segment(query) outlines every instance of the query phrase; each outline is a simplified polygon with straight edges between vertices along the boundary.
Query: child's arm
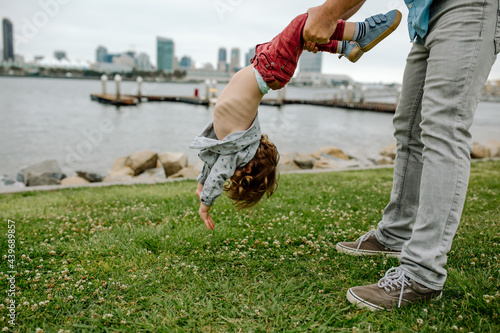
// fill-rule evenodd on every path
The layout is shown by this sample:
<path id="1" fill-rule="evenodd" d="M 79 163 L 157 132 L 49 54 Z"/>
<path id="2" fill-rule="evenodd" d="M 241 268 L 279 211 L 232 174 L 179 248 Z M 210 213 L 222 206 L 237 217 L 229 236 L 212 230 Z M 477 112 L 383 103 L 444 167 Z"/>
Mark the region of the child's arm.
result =
<path id="1" fill-rule="evenodd" d="M 207 227 L 208 230 L 212 229 L 213 231 L 215 227 L 214 222 L 212 218 L 209 213 L 210 207 L 205 205 L 199 201 L 200 206 L 199 210 L 199 214 L 202 219 L 205 223 Z M 201 195 L 203 188 L 203 184 L 199 183 L 198 184 L 198 188 L 197 186 L 196 194 L 199 200 L 201 200 Z"/>
<path id="2" fill-rule="evenodd" d="M 210 207 L 218 196 L 222 195 L 224 183 L 233 175 L 237 165 L 237 157 L 229 155 L 220 155 L 212 167 L 204 183 L 205 184 L 199 183 L 196 193 L 200 201 L 199 215 L 206 225 L 208 229 L 214 229 L 214 221 L 209 213 Z"/>

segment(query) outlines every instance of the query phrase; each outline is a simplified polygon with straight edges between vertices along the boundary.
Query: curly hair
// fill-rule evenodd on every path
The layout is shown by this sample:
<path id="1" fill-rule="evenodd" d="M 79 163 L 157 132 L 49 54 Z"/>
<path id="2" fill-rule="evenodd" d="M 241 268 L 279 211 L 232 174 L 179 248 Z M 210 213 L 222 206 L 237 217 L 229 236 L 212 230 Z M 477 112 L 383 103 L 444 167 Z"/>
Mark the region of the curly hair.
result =
<path id="1" fill-rule="evenodd" d="M 245 208 L 250 208 L 256 205 L 266 193 L 268 198 L 275 192 L 278 186 L 278 170 L 279 154 L 275 145 L 269 141 L 267 135 L 261 135 L 260 144 L 256 153 L 252 160 L 245 166 L 237 168 L 234 174 L 224 186 L 224 190 L 235 206 L 240 209 Z"/>

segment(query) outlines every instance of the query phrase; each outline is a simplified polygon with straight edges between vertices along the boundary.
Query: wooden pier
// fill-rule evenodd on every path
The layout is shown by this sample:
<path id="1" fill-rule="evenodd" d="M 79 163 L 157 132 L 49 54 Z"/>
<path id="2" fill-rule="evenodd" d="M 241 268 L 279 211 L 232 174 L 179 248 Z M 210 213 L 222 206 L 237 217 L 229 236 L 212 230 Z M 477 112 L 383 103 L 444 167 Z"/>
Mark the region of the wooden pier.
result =
<path id="1" fill-rule="evenodd" d="M 277 99 L 263 99 L 261 105 L 280 107 L 284 105 L 296 104 L 322 106 L 325 107 L 333 107 L 347 109 L 380 112 L 394 113 L 396 108 L 396 104 L 390 103 L 364 102 L 348 102 L 341 100 L 310 100 L 288 99 L 279 100 Z M 106 94 L 91 94 L 91 99 L 100 103 L 118 106 L 134 106 L 142 102 L 175 102 L 207 106 L 214 103 L 213 102 L 203 98 L 196 97 L 178 96 L 130 95 L 121 95 L 118 99 L 116 95 Z"/>

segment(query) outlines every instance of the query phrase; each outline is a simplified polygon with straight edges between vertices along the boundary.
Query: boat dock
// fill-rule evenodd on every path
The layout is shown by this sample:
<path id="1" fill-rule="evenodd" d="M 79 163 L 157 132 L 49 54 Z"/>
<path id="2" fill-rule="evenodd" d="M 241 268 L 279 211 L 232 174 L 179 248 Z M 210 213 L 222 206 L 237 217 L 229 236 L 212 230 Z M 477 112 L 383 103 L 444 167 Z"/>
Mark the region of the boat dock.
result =
<path id="1" fill-rule="evenodd" d="M 280 100 L 278 99 L 263 99 L 261 105 L 280 107 L 284 105 L 298 104 L 341 108 L 346 109 L 370 111 L 394 113 L 396 108 L 396 104 L 390 103 L 362 102 L 348 102 L 341 100 L 309 100 L 287 99 Z M 142 102 L 174 102 L 208 106 L 214 102 L 199 97 L 177 96 L 155 96 L 121 95 L 118 99 L 115 95 L 91 94 L 91 99 L 100 103 L 118 106 L 135 106 Z"/>
<path id="2" fill-rule="evenodd" d="M 107 76 L 103 75 L 102 79 L 103 89 L 102 94 L 91 94 L 91 100 L 104 104 L 119 106 L 135 106 L 140 103 L 149 102 L 173 102 L 207 106 L 215 104 L 217 95 L 217 90 L 215 87 L 215 81 L 210 85 L 208 81 L 205 86 L 206 91 L 204 97 L 200 97 L 197 88 L 193 96 L 171 96 L 143 95 L 141 92 L 142 78 L 137 78 L 138 87 L 137 94 L 133 95 L 129 94 L 125 95 L 120 94 L 120 90 L 121 76 L 115 75 L 116 89 L 116 93 L 112 94 L 106 93 L 106 86 Z M 349 97 L 345 99 L 315 99 L 311 100 L 307 99 L 286 99 L 286 93 L 283 88 L 275 99 L 265 98 L 261 101 L 261 105 L 280 107 L 284 105 L 298 104 L 305 105 L 312 105 L 326 107 L 331 107 L 355 110 L 394 113 L 396 108 L 396 103 L 365 102 L 363 97 L 360 101 L 354 101 L 351 90 Z"/>

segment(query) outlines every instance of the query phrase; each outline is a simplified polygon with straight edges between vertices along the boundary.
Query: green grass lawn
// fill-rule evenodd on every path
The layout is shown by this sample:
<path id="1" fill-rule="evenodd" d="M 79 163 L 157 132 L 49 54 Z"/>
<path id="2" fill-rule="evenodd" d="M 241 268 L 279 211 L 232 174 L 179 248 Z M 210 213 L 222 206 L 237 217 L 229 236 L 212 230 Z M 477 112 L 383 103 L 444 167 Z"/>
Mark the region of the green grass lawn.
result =
<path id="1" fill-rule="evenodd" d="M 8 259 L 8 219 L 15 221 L 16 332 L 34 332 L 38 327 L 45 332 L 107 331 L 112 332 L 273 332 L 372 332 L 435 332 L 453 331 L 500 332 L 500 161 L 474 163 L 464 214 L 448 260 L 449 275 L 442 300 L 386 312 L 359 310 L 347 302 L 345 295 L 348 287 L 377 282 L 389 268 L 399 265 L 397 260 L 383 257 L 355 257 L 337 254 L 335 244 L 340 241 L 354 240 L 376 225 L 388 200 L 392 183 L 392 169 L 313 174 L 281 175 L 279 191 L 251 212 L 235 211 L 226 197 L 218 200 L 212 210 L 217 230 L 208 232 L 197 214 L 196 181 L 189 181 L 152 185 L 68 189 L 51 192 L 34 192 L 0 196 L 0 240 L 1 266 L 0 287 L 4 296 L 0 301 L 0 328 L 9 327 L 7 292 L 9 288 L 6 272 L 10 271 Z"/>

